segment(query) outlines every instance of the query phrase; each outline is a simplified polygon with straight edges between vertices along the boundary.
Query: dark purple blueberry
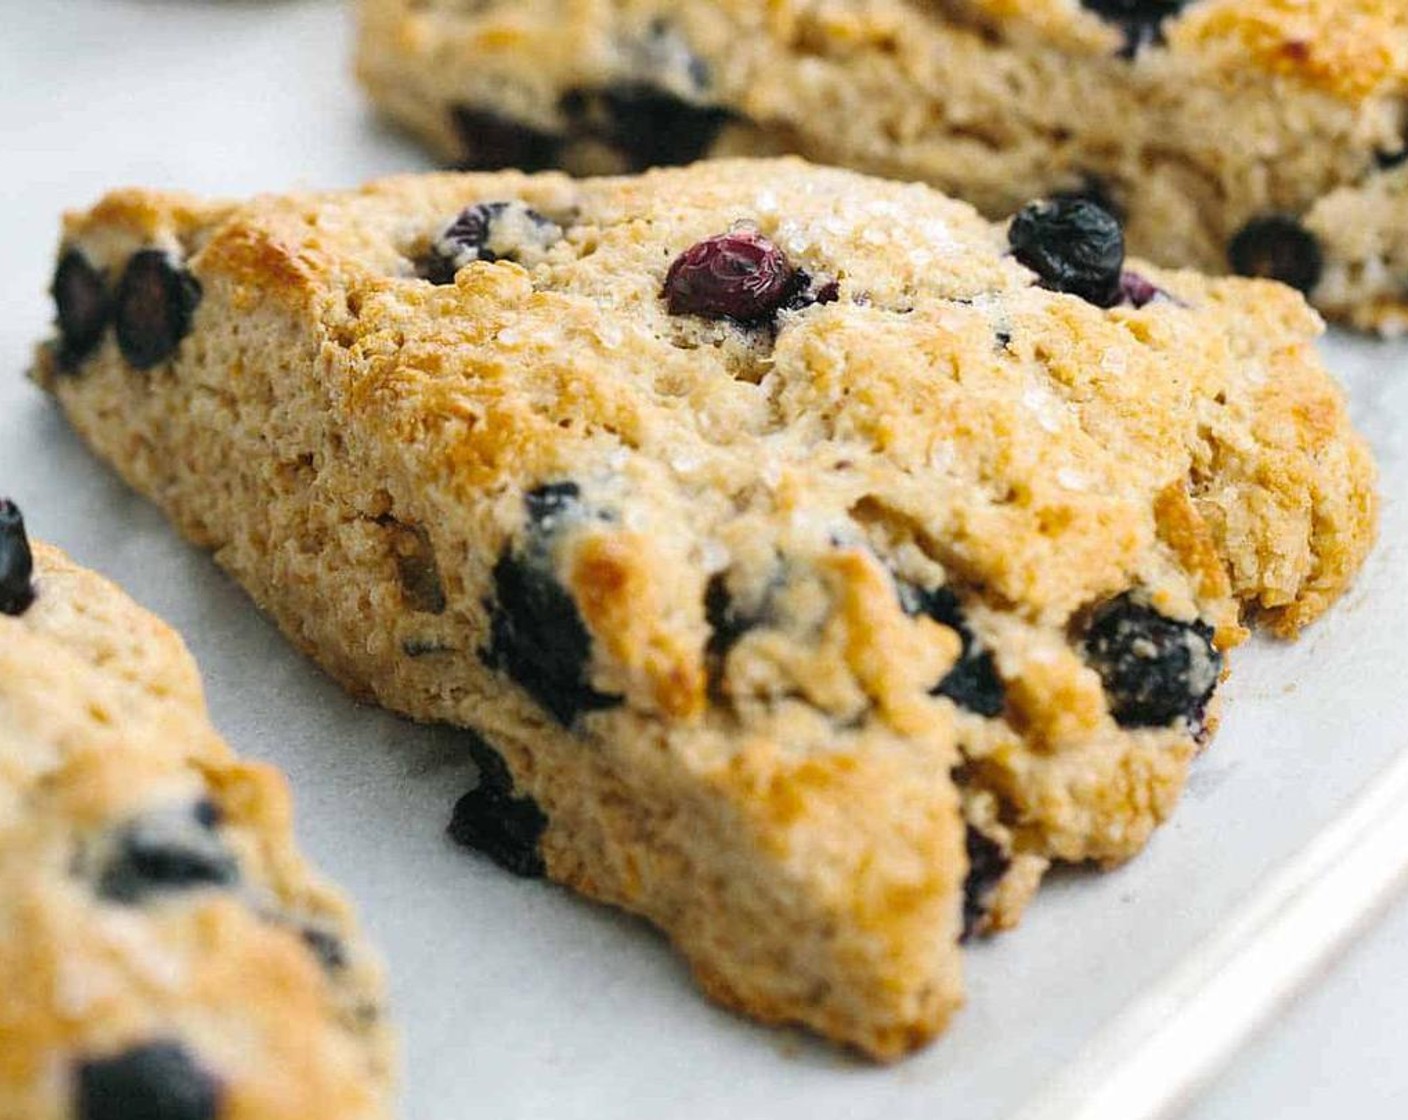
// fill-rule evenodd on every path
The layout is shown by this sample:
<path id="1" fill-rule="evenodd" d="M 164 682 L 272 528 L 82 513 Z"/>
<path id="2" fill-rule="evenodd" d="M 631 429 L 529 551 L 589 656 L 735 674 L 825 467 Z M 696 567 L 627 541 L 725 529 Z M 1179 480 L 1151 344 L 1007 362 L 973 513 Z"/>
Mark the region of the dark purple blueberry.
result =
<path id="1" fill-rule="evenodd" d="M 136 369 L 147 370 L 170 358 L 191 328 L 193 314 L 201 297 L 201 287 L 194 277 L 166 252 L 150 249 L 137 252 L 129 261 L 120 281 L 115 301 L 115 320 L 117 339 L 124 358 Z"/>
<path id="2" fill-rule="evenodd" d="M 316 926 L 305 926 L 300 932 L 301 939 L 327 972 L 332 973 L 340 971 L 346 967 L 348 960 L 345 945 L 337 935 Z"/>
<path id="3" fill-rule="evenodd" d="M 1120 278 L 1120 303 L 1132 306 L 1137 309 L 1144 307 L 1165 293 L 1142 275 L 1126 269 Z"/>
<path id="4" fill-rule="evenodd" d="M 598 89 L 574 89 L 563 96 L 559 106 L 569 123 L 569 132 L 604 143 L 622 157 L 628 171 L 640 172 L 651 167 L 690 164 L 706 155 L 731 115 L 725 110 L 691 103 L 650 84 L 629 83 Z"/>
<path id="5" fill-rule="evenodd" d="M 218 833 L 219 813 L 211 803 L 203 801 L 189 808 L 153 811 L 126 824 L 115 838 L 112 853 L 96 884 L 99 895 L 108 901 L 128 905 L 139 904 L 156 895 L 202 889 L 234 886 L 240 878 L 239 865 Z"/>
<path id="6" fill-rule="evenodd" d="M 805 270 L 797 269 L 791 286 L 792 293 L 782 305 L 786 310 L 799 311 L 812 306 L 832 304 L 840 300 L 839 282 L 833 279 L 825 280 L 813 277 Z"/>
<path id="7" fill-rule="evenodd" d="M 525 493 L 525 505 L 531 525 L 538 528 L 551 527 L 555 520 L 574 511 L 580 503 L 581 491 L 577 482 L 564 481 L 541 485 Z"/>
<path id="8" fill-rule="evenodd" d="M 1089 200 L 1068 198 L 1037 201 L 1023 208 L 1013 219 L 1007 236 L 1012 250 L 1019 262 L 1036 272 L 1043 286 L 1051 290 L 1076 295 L 1099 307 L 1111 307 L 1118 301 L 1125 251 L 1123 234 L 1118 221 L 1107 211 Z"/>
<path id="9" fill-rule="evenodd" d="M 460 105 L 452 111 L 454 125 L 461 142 L 463 154 L 458 166 L 465 171 L 487 171 L 513 168 L 529 172 L 538 172 L 558 166 L 561 154 L 562 137 L 515 120 L 493 111 Z"/>
<path id="10" fill-rule="evenodd" d="M 1243 276 L 1266 278 L 1279 281 L 1308 294 L 1317 286 L 1323 271 L 1323 254 L 1317 239 L 1294 218 L 1283 215 L 1271 215 L 1253 219 L 1243 226 L 1229 243 L 1228 258 L 1234 272 Z"/>
<path id="11" fill-rule="evenodd" d="M 21 510 L 9 499 L 0 499 L 0 613 L 12 616 L 22 615 L 36 599 L 33 584 L 33 558 Z"/>
<path id="12" fill-rule="evenodd" d="M 498 201 L 468 206 L 435 237 L 426 256 L 418 264 L 418 273 L 435 284 L 452 284 L 456 273 L 467 264 L 477 261 L 518 260 L 525 251 L 543 252 L 559 239 L 563 233 L 557 225 L 537 211 L 519 201 Z"/>
<path id="13" fill-rule="evenodd" d="M 759 624 L 759 619 L 737 609 L 732 596 L 728 589 L 726 575 L 719 573 L 710 578 L 705 595 L 705 613 L 711 632 L 706 651 L 710 658 L 721 661 L 743 636 Z"/>
<path id="14" fill-rule="evenodd" d="M 1408 164 L 1408 142 L 1405 146 L 1394 151 L 1381 151 L 1375 154 L 1375 163 L 1377 169 L 1387 171 Z"/>
<path id="15" fill-rule="evenodd" d="M 51 293 L 56 305 L 60 339 L 59 358 L 66 367 L 75 366 L 96 348 L 109 321 L 111 307 L 104 278 L 79 249 L 69 249 L 59 260 L 51 286 Z"/>
<path id="16" fill-rule="evenodd" d="M 589 683 L 591 640 L 574 600 L 556 579 L 548 543 L 566 515 L 577 511 L 579 493 L 573 483 L 546 485 L 529 493 L 525 499 L 529 520 L 524 543 L 502 555 L 493 570 L 494 597 L 490 605 L 491 641 L 483 656 L 487 664 L 506 673 L 562 724 L 570 725 L 579 713 L 616 706 L 620 698 L 596 692 Z"/>
<path id="17" fill-rule="evenodd" d="M 1084 657 L 1101 677 L 1112 714 L 1121 727 L 1167 727 L 1182 719 L 1195 731 L 1201 727 L 1203 716 L 1221 674 L 1223 657 L 1213 644 L 1213 629 L 1202 621 L 1184 622 L 1168 618 L 1126 593 L 1097 609 L 1083 638 Z"/>
<path id="18" fill-rule="evenodd" d="M 1107 182 L 1094 174 L 1087 173 L 1082 176 L 1082 181 L 1079 186 L 1066 190 L 1054 192 L 1048 196 L 1054 200 L 1082 200 L 1092 202 L 1113 216 L 1123 225 L 1127 216 L 1125 209 L 1118 200 Z"/>
<path id="19" fill-rule="evenodd" d="M 962 941 L 972 937 L 986 916 L 990 905 L 993 892 L 1010 867 L 1010 861 L 998 844 L 979 830 L 970 825 L 966 829 L 965 845 L 969 868 L 964 884 Z"/>
<path id="20" fill-rule="evenodd" d="M 666 276 L 663 292 L 671 315 L 691 314 L 714 319 L 731 319 L 745 325 L 769 322 L 796 291 L 798 274 L 780 248 L 756 231 L 744 229 L 706 239 L 689 248 L 674 261 Z"/>
<path id="21" fill-rule="evenodd" d="M 222 1089 L 216 1077 L 202 1069 L 181 1044 L 166 1039 L 135 1046 L 113 1056 L 86 1061 L 76 1069 L 76 1120 L 215 1120 L 220 1112 Z"/>
<path id="22" fill-rule="evenodd" d="M 944 695 L 961 708 L 989 718 L 1001 715 L 1005 705 L 1005 690 L 991 651 L 982 648 L 968 624 L 957 595 L 947 585 L 927 591 L 901 581 L 899 585 L 901 602 L 910 614 L 923 614 L 954 631 L 962 643 L 960 655 L 956 664 L 934 688 L 930 695 Z"/>
<path id="23" fill-rule="evenodd" d="M 545 815 L 530 797 L 514 795 L 512 777 L 502 758 L 476 736 L 469 745 L 480 771 L 479 784 L 457 802 L 448 831 L 455 843 L 482 853 L 513 874 L 527 878 L 541 878 L 546 871 L 540 848 L 540 841 L 548 823 Z"/>
<path id="24" fill-rule="evenodd" d="M 1145 46 L 1161 43 L 1163 39 L 1162 26 L 1165 20 L 1179 13 L 1189 0 L 1081 0 L 1082 4 L 1106 20 L 1119 26 L 1124 32 L 1125 42 L 1119 53 L 1120 57 L 1132 58 Z"/>

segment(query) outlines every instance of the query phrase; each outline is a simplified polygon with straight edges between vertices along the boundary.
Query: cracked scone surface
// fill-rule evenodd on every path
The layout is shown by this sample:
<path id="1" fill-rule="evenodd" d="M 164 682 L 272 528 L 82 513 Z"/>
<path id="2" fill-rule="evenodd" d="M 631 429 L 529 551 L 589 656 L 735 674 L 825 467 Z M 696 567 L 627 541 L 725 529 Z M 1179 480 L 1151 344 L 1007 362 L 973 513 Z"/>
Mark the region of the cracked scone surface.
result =
<path id="1" fill-rule="evenodd" d="M 285 1120 L 390 1117 L 391 1060 L 379 971 L 362 945 L 344 901 L 315 877 L 293 847 L 288 794 L 277 771 L 235 759 L 208 723 L 197 670 L 178 636 L 107 582 L 47 546 L 35 546 L 34 602 L 16 616 L 0 612 L 0 998 L 0 1115 L 28 1120 L 114 1120 L 139 1116 L 197 1120 Z M 0 541 L 0 567 L 13 555 Z"/>
<path id="2" fill-rule="evenodd" d="M 485 739 L 483 789 L 462 804 L 455 832 L 521 873 L 540 872 L 646 916 L 672 936 L 712 995 L 765 1020 L 796 1021 L 881 1056 L 894 1056 L 936 1032 L 960 1000 L 959 934 L 1013 922 L 1050 859 L 1115 862 L 1133 855 L 1174 804 L 1190 761 L 1216 721 L 1215 684 L 1247 621 L 1291 636 L 1330 605 L 1358 569 L 1374 533 L 1373 467 L 1313 349 L 1320 322 L 1295 292 L 1271 283 L 1127 269 L 1119 286 L 1143 294 L 1108 309 L 1045 287 L 1008 252 L 1003 229 L 933 191 L 785 161 L 726 162 L 626 179 L 573 181 L 557 175 L 436 175 L 389 180 L 354 192 L 208 204 L 185 196 L 125 191 L 66 221 L 60 267 L 88 278 L 65 288 L 62 337 L 39 350 L 36 372 L 89 443 L 240 580 L 295 641 L 354 691 L 416 717 L 473 726 Z"/>
<path id="3" fill-rule="evenodd" d="M 1408 9 L 1398 0 L 1122 0 L 706 0 L 684 4 L 651 0 L 362 0 L 358 71 L 378 107 L 422 136 L 448 162 L 477 169 L 559 166 L 577 173 L 629 170 L 717 155 L 794 153 L 872 173 L 928 181 L 1000 218 L 1043 192 L 1088 192 L 1110 201 L 1126 213 L 1132 249 L 1164 265 L 1277 276 L 1302 287 L 1324 311 L 1368 329 L 1400 334 L 1408 326 Z"/>

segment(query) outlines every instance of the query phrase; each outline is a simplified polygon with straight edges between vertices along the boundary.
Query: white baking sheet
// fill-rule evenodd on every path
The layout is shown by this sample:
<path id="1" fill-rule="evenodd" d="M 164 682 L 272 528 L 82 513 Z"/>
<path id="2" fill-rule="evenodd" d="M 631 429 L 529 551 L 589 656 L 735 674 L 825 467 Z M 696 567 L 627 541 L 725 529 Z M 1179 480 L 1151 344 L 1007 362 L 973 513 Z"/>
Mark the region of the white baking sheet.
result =
<path id="1" fill-rule="evenodd" d="M 1384 534 L 1378 553 L 1348 600 L 1295 647 L 1255 642 L 1236 659 L 1222 735 L 1198 766 L 1179 814 L 1135 864 L 1112 875 L 1054 874 L 1020 930 L 970 952 L 970 1004 L 941 1043 L 894 1069 L 873 1069 L 796 1035 L 753 1027 L 705 1003 L 663 941 L 643 925 L 543 884 L 524 884 L 453 848 L 442 834 L 452 803 L 474 778 L 455 732 L 420 728 L 356 705 L 289 648 L 232 584 L 90 458 L 38 392 L 21 380 L 31 342 L 48 328 L 47 286 L 57 214 L 119 184 L 172 185 L 215 194 L 343 184 L 426 165 L 414 147 L 370 121 L 348 76 L 347 14 L 336 1 L 0 0 L 0 489 L 23 503 L 34 531 L 117 580 L 185 633 L 204 669 L 215 720 L 240 751 L 281 764 L 293 780 L 308 850 L 358 898 L 368 927 L 391 961 L 397 1015 L 404 1039 L 406 1114 L 416 1120 L 637 1117 L 997 1118 L 1047 1094 L 1054 1075 L 1080 1074 L 1051 1116 L 1075 1115 L 1084 1085 L 1106 1082 L 1168 1013 L 1208 1007 L 1202 994 L 1269 927 L 1231 918 L 1270 878 L 1293 904 L 1306 884 L 1335 884 L 1339 858 L 1291 862 L 1408 743 L 1408 701 L 1401 686 L 1408 621 L 1408 460 L 1408 347 L 1335 336 L 1324 347 L 1384 465 Z M 1328 923 L 1325 892 L 1312 919 L 1291 912 L 1278 933 L 1303 931 L 1254 984 L 1288 989 L 1365 905 L 1389 886 L 1404 849 L 1399 844 L 1337 897 L 1347 920 Z M 1123 1116 L 1142 1115 L 1209 1064 L 1154 1062 Z M 1394 805 L 1370 813 L 1381 824 Z"/>

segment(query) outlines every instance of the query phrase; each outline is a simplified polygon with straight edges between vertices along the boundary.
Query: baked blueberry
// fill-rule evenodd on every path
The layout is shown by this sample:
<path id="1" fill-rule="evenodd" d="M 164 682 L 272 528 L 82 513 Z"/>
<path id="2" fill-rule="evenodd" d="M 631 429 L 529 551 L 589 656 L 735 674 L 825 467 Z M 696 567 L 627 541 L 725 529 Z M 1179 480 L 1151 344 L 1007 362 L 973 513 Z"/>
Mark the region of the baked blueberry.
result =
<path id="1" fill-rule="evenodd" d="M 1102 207 L 1084 198 L 1057 198 L 1030 203 L 1013 218 L 1007 235 L 1015 258 L 1038 274 L 1044 288 L 1076 295 L 1099 307 L 1111 307 L 1120 299 L 1120 283 L 1125 253 L 1123 234 L 1118 221 Z"/>
<path id="2" fill-rule="evenodd" d="M 899 583 L 901 601 L 908 613 L 926 615 L 956 632 L 962 644 L 959 660 L 930 693 L 948 698 L 961 708 L 989 718 L 1001 715 L 1005 704 L 1005 691 L 991 651 L 982 648 L 968 624 L 957 595 L 946 585 L 927 591 L 906 583 Z"/>
<path id="3" fill-rule="evenodd" d="M 1166 293 L 1142 275 L 1126 269 L 1120 277 L 1120 304 L 1142 308 Z"/>
<path id="4" fill-rule="evenodd" d="M 1308 294 L 1317 286 L 1323 271 L 1323 254 L 1317 239 L 1294 218 L 1286 215 L 1270 215 L 1253 219 L 1240 229 L 1228 245 L 1228 258 L 1233 271 L 1244 276 L 1274 279 Z"/>
<path id="5" fill-rule="evenodd" d="M 189 808 L 156 810 L 128 822 L 115 837 L 112 850 L 96 885 L 100 896 L 109 901 L 122 904 L 138 904 L 153 896 L 210 887 L 227 887 L 239 882 L 239 865 L 218 833 L 219 814 L 213 803 L 204 800 Z"/>
<path id="6" fill-rule="evenodd" d="M 191 328 L 193 314 L 201 298 L 200 284 L 170 253 L 147 248 L 134 254 L 126 266 L 117 291 L 114 316 L 118 343 L 125 360 L 137 370 L 149 369 L 170 358 Z"/>
<path id="7" fill-rule="evenodd" d="M 998 844 L 981 831 L 970 825 L 966 828 L 965 845 L 969 868 L 964 884 L 962 941 L 971 938 L 987 914 L 993 892 L 1010 866 L 1010 861 Z"/>
<path id="8" fill-rule="evenodd" d="M 722 572 L 712 576 L 705 590 L 705 613 L 711 632 L 706 651 L 712 659 L 723 660 L 741 637 L 757 625 L 757 620 L 736 609 L 732 596 L 728 589 L 726 577 Z"/>
<path id="9" fill-rule="evenodd" d="M 51 286 L 51 293 L 56 305 L 60 337 L 59 356 L 62 364 L 71 368 L 93 351 L 99 343 L 110 318 L 110 301 L 103 275 L 88 260 L 79 249 L 69 249 L 59 260 Z"/>
<path id="10" fill-rule="evenodd" d="M 783 251 L 767 238 L 750 229 L 741 229 L 704 240 L 690 247 L 673 262 L 666 276 L 663 292 L 670 313 L 676 315 L 690 314 L 712 319 L 730 319 L 749 326 L 770 321 L 798 290 L 798 277 L 804 275 L 792 267 Z"/>
<path id="11" fill-rule="evenodd" d="M 1082 4 L 1106 20 L 1119 26 L 1124 32 L 1125 42 L 1119 53 L 1121 57 L 1132 58 L 1145 46 L 1163 42 L 1162 26 L 1165 20 L 1177 14 L 1189 0 L 1081 0 Z"/>
<path id="12" fill-rule="evenodd" d="M 347 966 L 346 947 L 341 939 L 336 935 L 319 927 L 305 926 L 300 931 L 300 935 L 305 944 L 328 972 L 338 972 Z"/>
<path id="13" fill-rule="evenodd" d="M 217 1120 L 223 1095 L 217 1078 L 200 1067 L 183 1046 L 174 1041 L 158 1040 L 130 1048 L 110 1057 L 91 1059 L 78 1066 L 75 1079 L 77 1120 Z"/>
<path id="14" fill-rule="evenodd" d="M 452 112 L 454 126 L 461 140 L 463 155 L 458 167 L 466 171 L 487 171 L 514 168 L 529 172 L 539 172 L 558 165 L 563 141 L 560 136 L 534 127 L 492 111 L 468 106 L 458 106 Z"/>
<path id="15" fill-rule="evenodd" d="M 540 848 L 540 839 L 547 825 L 547 818 L 532 798 L 514 795 L 511 774 L 500 756 L 476 737 L 469 746 L 480 770 L 479 784 L 457 801 L 448 832 L 456 843 L 480 852 L 511 873 L 526 878 L 541 878 L 546 871 Z"/>
<path id="16" fill-rule="evenodd" d="M 34 600 L 33 577 L 33 559 L 21 510 L 9 499 L 0 499 L 0 613 L 16 617 L 25 612 Z"/>
<path id="17" fill-rule="evenodd" d="M 491 641 L 483 656 L 487 664 L 506 673 L 562 724 L 570 725 L 579 713 L 615 706 L 620 699 L 597 692 L 589 683 L 591 639 L 574 600 L 555 577 L 549 543 L 568 515 L 577 512 L 580 493 L 573 483 L 558 483 L 532 490 L 525 499 L 529 522 L 523 544 L 501 556 L 492 572 L 494 595 L 490 607 Z"/>
<path id="18" fill-rule="evenodd" d="M 1184 622 L 1166 617 L 1127 593 L 1097 608 L 1083 639 L 1084 656 L 1102 679 L 1112 715 L 1122 727 L 1165 727 L 1182 719 L 1195 729 L 1200 727 L 1207 705 L 1220 677 L 1224 658 L 1213 644 L 1213 629 L 1202 621 Z"/>
<path id="19" fill-rule="evenodd" d="M 528 263 L 561 238 L 562 232 L 558 226 L 534 209 L 518 201 L 497 201 L 468 206 L 436 234 L 426 255 L 418 264 L 419 275 L 437 284 L 452 283 L 457 272 L 466 265 L 475 261 L 493 262 L 502 259 Z"/>
<path id="20" fill-rule="evenodd" d="M 628 171 L 637 172 L 653 167 L 692 163 L 706 155 L 731 115 L 722 109 L 691 103 L 651 84 L 627 83 L 599 89 L 578 88 L 563 95 L 559 107 L 568 120 L 570 132 L 604 142 L 623 158 Z"/>

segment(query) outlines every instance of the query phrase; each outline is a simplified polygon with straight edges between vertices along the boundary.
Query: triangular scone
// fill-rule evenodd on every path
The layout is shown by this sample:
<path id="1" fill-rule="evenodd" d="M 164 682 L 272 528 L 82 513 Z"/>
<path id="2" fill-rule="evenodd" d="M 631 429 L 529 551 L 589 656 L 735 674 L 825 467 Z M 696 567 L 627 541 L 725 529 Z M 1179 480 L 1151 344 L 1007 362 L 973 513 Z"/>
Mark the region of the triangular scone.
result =
<path id="1" fill-rule="evenodd" d="M 1117 226 L 1079 207 L 1076 224 L 1100 222 L 1101 249 L 1058 278 L 1068 242 L 1048 244 L 1046 286 L 1009 252 L 1005 231 L 933 191 L 785 161 L 720 163 L 620 180 L 438 175 L 390 180 L 358 191 L 210 205 L 184 196 L 125 191 L 66 221 L 57 283 L 62 335 L 39 352 L 37 373 L 90 444 L 234 574 L 298 644 L 356 692 L 419 718 L 469 725 L 485 737 L 484 786 L 460 805 L 454 832 L 520 872 L 539 871 L 651 918 L 679 944 L 712 994 L 763 1019 L 797 1021 L 886 1057 L 931 1036 L 959 1001 L 959 930 L 1011 923 L 1050 859 L 1116 861 L 1132 856 L 1174 804 L 1190 760 L 1214 723 L 1213 691 L 1246 617 L 1289 636 L 1325 608 L 1358 569 L 1373 535 L 1372 465 L 1312 347 L 1321 325 L 1296 293 L 1273 284 L 1120 268 Z M 1070 215 L 1037 209 L 1023 219 L 1040 241 Z"/>
<path id="2" fill-rule="evenodd" d="M 178 636 L 107 582 L 43 545 L 35 546 L 33 594 L 7 600 L 19 547 L 12 507 L 0 502 L 0 991 L 0 1116 L 40 1120 L 112 1120 L 140 1116 L 206 1120 L 373 1120 L 390 1116 L 391 1059 L 379 970 L 362 945 L 344 901 L 315 877 L 294 849 L 288 793 L 280 775 L 267 766 L 237 761 L 208 723 L 197 670 Z"/>

